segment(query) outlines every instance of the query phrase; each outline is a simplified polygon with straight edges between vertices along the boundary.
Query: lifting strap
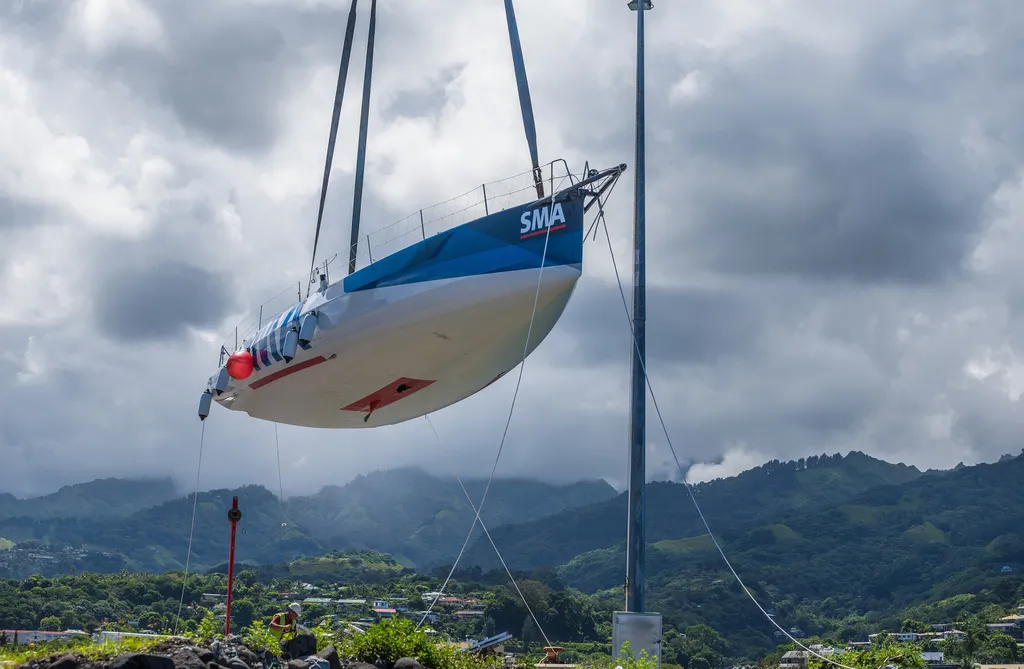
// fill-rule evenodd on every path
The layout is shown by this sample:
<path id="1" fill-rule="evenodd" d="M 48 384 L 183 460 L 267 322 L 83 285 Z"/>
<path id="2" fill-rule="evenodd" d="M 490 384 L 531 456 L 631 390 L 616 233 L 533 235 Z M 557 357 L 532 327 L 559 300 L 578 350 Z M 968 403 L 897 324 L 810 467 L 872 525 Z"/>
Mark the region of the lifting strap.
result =
<path id="1" fill-rule="evenodd" d="M 350 274 L 355 271 L 357 249 L 364 174 L 369 107 L 371 87 L 375 26 L 376 0 L 371 0 L 371 9 L 369 22 L 366 59 L 363 86 L 363 93 L 354 191 L 350 243 L 350 252 L 348 272 Z"/>
<path id="2" fill-rule="evenodd" d="M 338 80 L 334 107 L 327 150 L 315 235 L 310 268 L 310 279 L 307 288 L 307 298 L 313 281 L 313 270 L 321 227 L 325 203 L 337 134 L 341 108 L 345 89 L 354 33 L 357 0 L 352 0 L 349 13 Z"/>
<path id="3" fill-rule="evenodd" d="M 513 7 L 512 0 L 505 0 L 505 9 L 508 26 L 510 43 L 525 131 L 531 157 L 538 198 L 544 198 L 543 185 L 543 178 L 539 165 L 536 130 L 528 82 L 525 67 L 523 54 Z"/>

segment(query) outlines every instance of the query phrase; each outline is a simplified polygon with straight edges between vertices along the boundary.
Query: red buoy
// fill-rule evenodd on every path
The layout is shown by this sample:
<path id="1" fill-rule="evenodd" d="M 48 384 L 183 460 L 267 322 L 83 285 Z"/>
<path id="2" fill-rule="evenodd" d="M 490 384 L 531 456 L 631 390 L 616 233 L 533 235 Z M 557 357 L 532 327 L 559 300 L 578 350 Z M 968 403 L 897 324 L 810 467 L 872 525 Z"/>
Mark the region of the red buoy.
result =
<path id="1" fill-rule="evenodd" d="M 232 378 L 240 380 L 244 379 L 250 376 L 254 369 L 254 361 L 252 356 L 247 349 L 233 353 L 228 359 L 226 365 L 227 372 Z"/>

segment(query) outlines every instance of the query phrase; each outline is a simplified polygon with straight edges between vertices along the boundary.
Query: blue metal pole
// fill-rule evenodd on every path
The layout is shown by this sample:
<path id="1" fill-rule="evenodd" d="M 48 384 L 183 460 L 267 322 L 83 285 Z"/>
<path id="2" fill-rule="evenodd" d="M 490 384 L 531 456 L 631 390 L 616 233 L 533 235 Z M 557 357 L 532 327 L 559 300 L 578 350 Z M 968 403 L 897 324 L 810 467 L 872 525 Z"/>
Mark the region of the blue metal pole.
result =
<path id="1" fill-rule="evenodd" d="M 635 340 L 631 368 L 630 439 L 627 548 L 626 611 L 640 613 L 645 612 L 644 589 L 645 567 L 645 516 L 646 386 L 644 373 L 646 357 L 645 350 L 646 299 L 645 280 L 645 151 L 644 66 L 644 14 L 648 0 L 636 2 L 637 20 L 636 128 L 635 133 L 635 172 L 633 326 Z"/>

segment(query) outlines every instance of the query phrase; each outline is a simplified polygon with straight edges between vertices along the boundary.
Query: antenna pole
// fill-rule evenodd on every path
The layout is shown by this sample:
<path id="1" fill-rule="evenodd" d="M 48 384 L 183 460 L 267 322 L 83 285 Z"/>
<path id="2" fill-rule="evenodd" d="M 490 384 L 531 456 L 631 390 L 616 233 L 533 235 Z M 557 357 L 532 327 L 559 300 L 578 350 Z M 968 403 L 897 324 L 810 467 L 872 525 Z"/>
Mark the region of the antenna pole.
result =
<path id="1" fill-rule="evenodd" d="M 634 269 L 632 325 L 635 342 L 632 348 L 630 413 L 629 471 L 626 554 L 625 612 L 613 612 L 612 629 L 612 659 L 619 659 L 625 642 L 629 642 L 634 658 L 643 650 L 661 667 L 662 616 L 658 613 L 647 612 L 645 606 L 645 537 L 646 421 L 645 335 L 646 315 L 645 237 L 645 144 L 644 69 L 644 12 L 653 8 L 652 0 L 631 0 L 627 6 L 637 12 L 636 111 L 635 146 L 634 238 Z"/>
<path id="2" fill-rule="evenodd" d="M 632 323 L 635 340 L 631 369 L 630 430 L 628 505 L 626 596 L 626 611 L 636 613 L 645 612 L 644 588 L 645 570 L 645 515 L 646 387 L 644 374 L 646 353 L 645 340 L 646 305 L 645 263 L 645 141 L 644 74 L 644 24 L 645 10 L 653 7 L 649 0 L 629 3 L 630 8 L 637 11 L 636 110 L 635 149 L 634 274 Z"/>

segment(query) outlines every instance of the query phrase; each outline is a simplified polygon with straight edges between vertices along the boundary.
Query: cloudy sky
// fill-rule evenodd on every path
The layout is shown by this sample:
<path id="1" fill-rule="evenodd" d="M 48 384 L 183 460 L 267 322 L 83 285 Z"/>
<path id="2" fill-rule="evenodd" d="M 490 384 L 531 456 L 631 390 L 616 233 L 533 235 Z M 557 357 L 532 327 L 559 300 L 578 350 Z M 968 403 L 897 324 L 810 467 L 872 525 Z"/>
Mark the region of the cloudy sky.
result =
<path id="1" fill-rule="evenodd" d="M 651 14 L 647 36 L 649 366 L 675 444 L 695 479 L 731 474 L 769 459 L 858 450 L 925 468 L 993 460 L 1021 449 L 1024 331 L 1024 146 L 1021 36 L 1024 8 L 1014 0 L 965 3 L 803 0 L 661 0 Z M 0 4 L 0 233 L 0 490 L 26 495 L 105 475 L 168 475 L 192 486 L 201 435 L 195 408 L 222 342 L 251 308 L 306 275 L 348 0 L 9 0 Z M 529 167 L 501 2 L 381 1 L 378 18 L 363 227 L 370 232 L 427 205 Z M 526 364 L 522 389 L 497 474 L 625 481 L 630 341 L 606 245 L 601 236 L 587 244 L 585 275 L 559 326 Z M 544 161 L 564 157 L 574 166 L 630 164 L 613 198 L 608 221 L 624 281 L 630 276 L 635 17 L 620 0 L 518 0 L 516 5 Z M 284 490 L 300 494 L 378 468 L 412 464 L 464 475 L 487 474 L 493 462 L 518 374 L 511 374 L 485 391 L 434 416 L 440 446 L 424 420 L 369 431 L 280 429 Z M 273 425 L 215 407 L 206 427 L 202 488 L 255 482 L 278 487 Z M 346 248 L 368 7 L 363 0 L 320 249 Z M 675 479 L 664 437 L 651 411 L 649 477 Z"/>

